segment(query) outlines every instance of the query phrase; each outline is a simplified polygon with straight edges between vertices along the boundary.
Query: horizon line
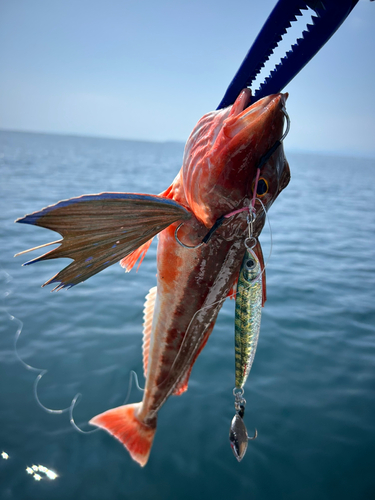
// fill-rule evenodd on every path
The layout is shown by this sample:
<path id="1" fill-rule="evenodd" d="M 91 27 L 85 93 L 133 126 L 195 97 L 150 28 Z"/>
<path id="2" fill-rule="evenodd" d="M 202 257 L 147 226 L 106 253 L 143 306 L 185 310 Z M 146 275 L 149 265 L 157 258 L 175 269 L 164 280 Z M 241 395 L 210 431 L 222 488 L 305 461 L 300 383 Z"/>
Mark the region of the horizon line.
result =
<path id="1" fill-rule="evenodd" d="M 63 132 L 52 132 L 29 130 L 11 129 L 1 128 L 0 126 L 0 132 L 41 135 L 48 135 L 62 137 L 70 137 L 74 138 L 107 140 L 158 144 L 174 144 L 184 146 L 187 141 L 170 139 L 164 140 L 154 140 L 134 138 L 117 137 L 102 135 L 93 135 L 81 133 Z M 300 149 L 291 146 L 287 151 L 292 154 L 300 154 L 323 155 L 349 158 L 375 160 L 375 152 L 362 153 L 354 150 L 341 151 L 325 149 L 319 150 Z"/>

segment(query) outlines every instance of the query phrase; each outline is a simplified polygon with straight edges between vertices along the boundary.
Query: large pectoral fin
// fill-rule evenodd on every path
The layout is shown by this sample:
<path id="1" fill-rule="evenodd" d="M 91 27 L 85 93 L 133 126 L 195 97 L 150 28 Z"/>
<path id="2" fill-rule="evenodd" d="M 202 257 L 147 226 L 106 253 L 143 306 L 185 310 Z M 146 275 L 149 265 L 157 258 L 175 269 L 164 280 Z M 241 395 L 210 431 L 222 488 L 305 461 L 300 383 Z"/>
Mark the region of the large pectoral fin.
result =
<path id="1" fill-rule="evenodd" d="M 89 278 L 100 271 L 122 259 L 154 237 L 158 233 L 176 221 L 189 219 L 191 215 L 183 206 L 172 200 L 160 196 L 152 195 L 125 193 L 102 193 L 94 195 L 86 195 L 76 198 L 65 200 L 16 220 L 16 222 L 40 226 L 57 232 L 64 238 L 52 243 L 59 243 L 60 246 L 24 264 L 28 265 L 43 260 L 59 258 L 70 258 L 74 261 L 44 284 L 60 283 L 54 290 L 75 285 Z M 27 251 L 40 248 L 36 247 Z"/>

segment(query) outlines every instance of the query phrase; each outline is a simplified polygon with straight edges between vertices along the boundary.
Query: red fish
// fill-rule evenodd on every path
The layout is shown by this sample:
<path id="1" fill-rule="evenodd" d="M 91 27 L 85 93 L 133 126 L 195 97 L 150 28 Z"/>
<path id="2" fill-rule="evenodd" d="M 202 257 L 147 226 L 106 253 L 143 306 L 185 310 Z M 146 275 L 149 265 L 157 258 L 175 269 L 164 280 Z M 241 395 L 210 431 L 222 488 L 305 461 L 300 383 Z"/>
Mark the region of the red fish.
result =
<path id="1" fill-rule="evenodd" d="M 224 215 L 250 205 L 259 161 L 282 135 L 286 94 L 271 95 L 248 107 L 251 98 L 250 91 L 245 89 L 237 99 L 233 106 L 206 114 L 195 127 L 186 144 L 182 168 L 170 187 L 158 196 L 152 195 L 121 193 L 104 193 L 66 200 L 22 218 L 16 222 L 38 225 L 59 232 L 63 237 L 59 247 L 27 263 L 61 257 L 70 257 L 74 261 L 46 283 L 58 283 L 56 289 L 73 286 L 121 259 L 121 264 L 129 271 L 138 259 L 142 260 L 154 236 L 159 233 L 157 256 L 157 286 L 151 289 L 146 298 L 144 313 L 143 359 L 146 383 L 142 402 L 111 409 L 93 418 L 90 423 L 106 430 L 122 442 L 134 460 L 144 467 L 148 459 L 156 429 L 158 411 L 170 395 L 181 395 L 187 388 L 192 367 L 212 331 L 221 305 L 235 287 L 245 249 L 244 242 L 247 235 L 246 212 L 235 214 L 215 231 L 208 243 L 199 244 L 218 219 Z M 257 195 L 267 210 L 290 180 L 289 168 L 281 144 L 262 167 Z M 255 202 L 257 214 L 253 236 L 258 237 L 264 225 L 265 216 L 260 201 Z M 263 266 L 261 247 L 258 241 L 255 250 Z M 179 224 L 178 238 L 185 246 L 176 241 L 175 232 Z"/>

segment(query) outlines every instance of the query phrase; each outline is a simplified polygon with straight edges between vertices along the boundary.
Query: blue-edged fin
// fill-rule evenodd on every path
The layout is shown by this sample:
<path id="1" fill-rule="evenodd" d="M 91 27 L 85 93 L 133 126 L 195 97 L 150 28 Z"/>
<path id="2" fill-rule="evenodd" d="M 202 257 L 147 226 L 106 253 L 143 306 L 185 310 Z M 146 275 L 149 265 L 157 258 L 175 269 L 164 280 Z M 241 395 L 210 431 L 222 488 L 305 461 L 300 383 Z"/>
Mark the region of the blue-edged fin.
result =
<path id="1" fill-rule="evenodd" d="M 89 278 L 104 269 L 122 259 L 151 239 L 158 233 L 176 221 L 185 220 L 191 217 L 191 213 L 175 201 L 160 196 L 128 193 L 101 193 L 93 195 L 86 195 L 65 200 L 16 220 L 16 222 L 44 227 L 59 233 L 64 239 L 56 241 L 60 246 L 45 254 L 24 264 L 28 265 L 43 260 L 59 258 L 70 258 L 74 261 L 44 284 L 61 283 L 53 290 L 73 286 Z M 32 248 L 30 251 L 47 245 Z"/>

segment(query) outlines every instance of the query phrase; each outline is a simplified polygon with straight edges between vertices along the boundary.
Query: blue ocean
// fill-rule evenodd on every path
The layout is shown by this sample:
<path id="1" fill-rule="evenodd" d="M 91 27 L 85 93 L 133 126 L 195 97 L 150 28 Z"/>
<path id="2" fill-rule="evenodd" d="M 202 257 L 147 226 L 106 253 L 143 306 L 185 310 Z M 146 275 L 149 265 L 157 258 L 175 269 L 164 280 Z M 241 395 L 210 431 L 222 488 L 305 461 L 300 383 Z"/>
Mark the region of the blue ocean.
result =
<path id="1" fill-rule="evenodd" d="M 169 185 L 181 166 L 183 144 L 145 142 L 8 132 L 0 132 L 0 282 L 1 286 L 0 383 L 0 499 L 31 500 L 175 500 L 238 499 L 265 500 L 371 500 L 375 498 L 375 160 L 289 152 L 286 140 L 285 148 L 293 179 L 269 211 L 271 230 L 266 224 L 261 239 L 266 259 L 272 250 L 267 269 L 268 299 L 264 308 L 258 350 L 244 393 L 247 401 L 245 420 L 250 436 L 256 427 L 259 438 L 250 442 L 246 456 L 239 464 L 232 453 L 227 435 L 234 412 L 234 301 L 226 300 L 208 343 L 194 367 L 187 394 L 170 398 L 159 413 L 158 427 L 149 462 L 143 469 L 133 462 L 121 444 L 105 432 L 81 433 L 70 424 L 71 416 L 82 431 L 94 429 L 87 424 L 91 417 L 112 407 L 141 400 L 142 394 L 134 383 L 128 391 L 132 369 L 136 372 L 143 387 L 141 347 L 144 297 L 156 283 L 155 241 L 138 271 L 126 274 L 118 263 L 73 289 L 52 293 L 40 286 L 69 262 L 52 261 L 21 268 L 21 264 L 43 252 L 13 257 L 16 252 L 60 238 L 45 229 L 13 223 L 15 219 L 66 198 L 105 191 L 159 193 Z M 80 394 L 72 412 L 46 412 L 39 403 L 50 409 L 68 409 L 76 395 Z"/>

